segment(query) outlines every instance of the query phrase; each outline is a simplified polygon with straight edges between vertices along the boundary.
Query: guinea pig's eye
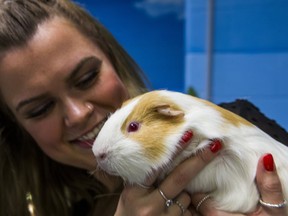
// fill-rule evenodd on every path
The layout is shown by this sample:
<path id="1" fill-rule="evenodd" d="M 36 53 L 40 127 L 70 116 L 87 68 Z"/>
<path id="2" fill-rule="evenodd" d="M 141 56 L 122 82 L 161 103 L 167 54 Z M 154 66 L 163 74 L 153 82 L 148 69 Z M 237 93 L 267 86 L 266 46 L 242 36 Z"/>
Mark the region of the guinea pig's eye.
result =
<path id="1" fill-rule="evenodd" d="M 130 132 L 136 132 L 139 128 L 139 123 L 137 122 L 131 122 L 128 126 L 127 131 Z"/>

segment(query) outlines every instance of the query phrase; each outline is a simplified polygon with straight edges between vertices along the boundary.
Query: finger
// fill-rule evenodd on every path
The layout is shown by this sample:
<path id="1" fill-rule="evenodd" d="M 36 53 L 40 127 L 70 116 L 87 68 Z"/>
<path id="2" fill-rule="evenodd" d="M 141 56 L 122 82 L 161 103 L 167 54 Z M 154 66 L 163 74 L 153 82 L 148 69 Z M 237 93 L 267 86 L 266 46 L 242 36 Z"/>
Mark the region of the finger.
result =
<path id="1" fill-rule="evenodd" d="M 256 179 L 259 191 L 263 199 L 265 198 L 265 200 L 269 202 L 276 201 L 280 202 L 283 201 L 283 197 L 281 183 L 278 177 L 275 166 L 273 156 L 270 154 L 266 154 L 260 158 L 257 168 Z"/>
<path id="2" fill-rule="evenodd" d="M 152 174 L 149 175 L 146 179 L 143 184 L 147 186 L 151 186 L 149 187 L 153 186 L 153 185 L 157 179 L 161 170 L 159 169 L 157 170 L 153 170 Z"/>
<path id="3" fill-rule="evenodd" d="M 187 210 L 190 204 L 191 200 L 190 196 L 185 192 L 186 193 L 181 193 L 174 201 L 173 207 L 172 205 L 170 208 L 170 212 L 174 215 L 184 215 L 186 216 L 191 215 L 189 211 Z"/>
<path id="4" fill-rule="evenodd" d="M 271 154 L 266 154 L 260 158 L 257 168 L 256 177 L 257 186 L 261 196 L 261 200 L 265 202 L 273 205 L 274 204 L 280 204 L 284 202 L 284 197 L 283 195 L 281 183 L 276 170 L 273 157 Z M 265 209 L 267 213 L 268 212 L 274 215 L 279 214 L 286 214 L 284 213 L 288 210 L 286 208 L 282 208 L 268 207 L 264 204 L 265 205 L 262 204 L 263 209 Z"/>
<path id="5" fill-rule="evenodd" d="M 145 194 L 149 193 L 154 190 L 155 190 L 154 183 L 156 180 L 158 176 L 158 173 L 159 171 L 154 170 L 152 174 L 148 176 L 144 182 L 143 183 L 139 183 L 131 185 L 127 184 L 126 186 L 125 184 L 125 188 L 130 191 L 133 191 L 133 194 L 137 196 L 145 195 Z"/>
<path id="6" fill-rule="evenodd" d="M 220 210 L 216 209 L 215 204 L 213 198 L 206 194 L 194 194 L 192 197 L 192 203 L 194 207 L 194 212 L 193 216 L 195 215 L 197 216 L 208 215 L 212 215 L 231 216 L 244 216 L 244 214 L 238 213 L 225 212 Z"/>
<path id="7" fill-rule="evenodd" d="M 126 197 L 131 197 L 132 199 L 136 197 L 143 197 L 149 194 L 150 193 L 151 193 L 156 189 L 152 186 L 148 186 L 143 184 L 136 184 L 134 185 L 125 185 L 124 190 L 123 188 L 122 194 Z"/>
<path id="8" fill-rule="evenodd" d="M 210 213 L 208 212 L 213 212 L 215 210 L 213 206 L 213 202 L 211 197 L 207 194 L 204 194 L 200 193 L 198 194 L 194 194 L 192 197 L 192 205 L 194 206 L 195 212 L 200 213 L 202 215 L 207 215 Z"/>
<path id="9" fill-rule="evenodd" d="M 218 141 L 214 140 L 212 140 L 210 146 L 209 144 L 209 148 L 206 148 L 198 154 L 186 160 L 174 169 L 170 175 L 163 181 L 159 187 L 161 190 L 165 192 L 168 198 L 174 198 L 182 191 L 183 191 L 190 181 L 209 163 L 212 159 L 216 157 L 217 154 L 222 147 L 222 143 Z"/>

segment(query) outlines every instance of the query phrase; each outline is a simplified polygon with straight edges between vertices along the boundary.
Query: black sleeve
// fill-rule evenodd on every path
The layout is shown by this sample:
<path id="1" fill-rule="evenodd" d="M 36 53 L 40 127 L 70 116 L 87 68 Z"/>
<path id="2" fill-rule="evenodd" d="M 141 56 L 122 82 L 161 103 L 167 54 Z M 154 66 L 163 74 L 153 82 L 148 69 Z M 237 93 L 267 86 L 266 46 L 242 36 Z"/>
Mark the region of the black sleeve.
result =
<path id="1" fill-rule="evenodd" d="M 288 146 L 288 134 L 286 130 L 279 125 L 276 121 L 265 116 L 255 105 L 250 102 L 246 100 L 240 99 L 236 100 L 236 101 L 228 103 L 222 103 L 218 105 L 222 107 L 241 116 L 247 120 L 261 129 L 275 139 L 287 146 Z"/>

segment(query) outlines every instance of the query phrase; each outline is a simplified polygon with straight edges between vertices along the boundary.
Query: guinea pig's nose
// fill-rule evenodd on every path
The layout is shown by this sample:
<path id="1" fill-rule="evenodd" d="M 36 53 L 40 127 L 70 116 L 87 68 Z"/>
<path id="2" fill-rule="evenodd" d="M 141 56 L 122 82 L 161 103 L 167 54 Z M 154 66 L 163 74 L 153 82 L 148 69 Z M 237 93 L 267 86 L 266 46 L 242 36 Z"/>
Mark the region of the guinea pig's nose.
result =
<path id="1" fill-rule="evenodd" d="M 99 155 L 98 153 L 97 160 L 105 160 L 107 156 L 107 153 L 100 153 Z"/>

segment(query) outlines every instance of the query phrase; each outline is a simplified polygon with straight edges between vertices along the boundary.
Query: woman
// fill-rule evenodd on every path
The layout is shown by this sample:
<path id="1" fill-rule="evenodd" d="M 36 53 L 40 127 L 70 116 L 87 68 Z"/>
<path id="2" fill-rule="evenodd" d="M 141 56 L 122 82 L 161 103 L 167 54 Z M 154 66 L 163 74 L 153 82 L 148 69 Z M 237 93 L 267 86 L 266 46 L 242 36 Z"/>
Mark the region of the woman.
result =
<path id="1" fill-rule="evenodd" d="M 0 11 L 0 114 L 1 139 L 0 148 L 1 184 L 0 215 L 150 215 L 191 215 L 193 211 L 186 210 L 191 202 L 191 197 L 182 191 L 188 181 L 196 175 L 217 153 L 221 149 L 221 145 L 214 143 L 200 155 L 185 162 L 158 186 L 160 190 L 153 187 L 153 179 L 148 179 L 145 187 L 123 187 L 120 179 L 103 174 L 98 170 L 91 149 L 92 144 L 110 112 L 115 111 L 123 101 L 146 91 L 145 79 L 137 65 L 119 45 L 104 27 L 78 6 L 67 0 L 1 0 Z M 273 159 L 267 160 L 265 156 L 258 167 L 259 189 L 264 201 L 275 203 L 283 202 L 280 182 L 274 169 L 268 172 L 261 168 L 265 165 L 273 166 Z M 192 205 L 204 215 L 209 215 L 212 209 L 213 214 L 217 213 L 213 207 L 210 199 L 203 201 L 204 194 L 192 196 Z M 285 208 L 263 208 L 259 205 L 259 211 L 264 215 L 284 212 Z M 168 208 L 164 206 L 167 198 L 177 198 L 178 202 Z M 270 182 L 271 177 L 275 183 L 271 191 Z M 194 172 L 188 168 L 194 165 Z"/>

